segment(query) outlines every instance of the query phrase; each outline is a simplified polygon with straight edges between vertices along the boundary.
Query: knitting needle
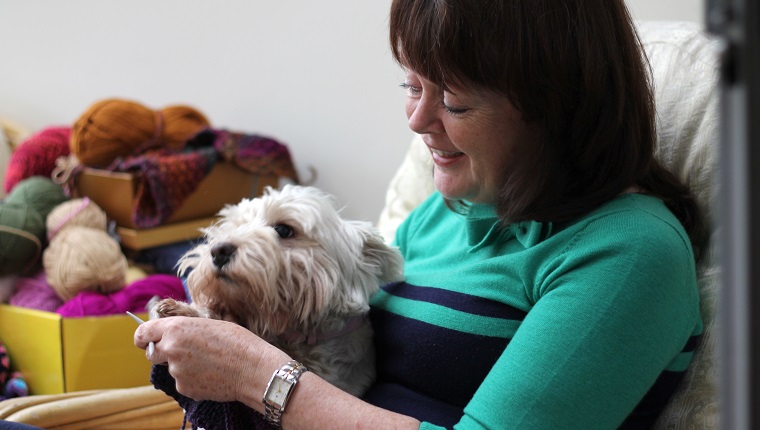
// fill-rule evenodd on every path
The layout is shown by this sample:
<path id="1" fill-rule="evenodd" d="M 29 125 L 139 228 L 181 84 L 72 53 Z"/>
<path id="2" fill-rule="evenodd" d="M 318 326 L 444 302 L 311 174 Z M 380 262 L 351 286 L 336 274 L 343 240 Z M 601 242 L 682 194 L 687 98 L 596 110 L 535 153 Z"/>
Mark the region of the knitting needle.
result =
<path id="1" fill-rule="evenodd" d="M 147 350 L 148 356 L 152 356 L 152 355 L 155 350 L 155 345 L 153 341 L 151 341 L 148 345 Z M 126 313 L 140 325 L 144 323 L 144 321 L 140 318 L 132 313 L 128 311 Z"/>

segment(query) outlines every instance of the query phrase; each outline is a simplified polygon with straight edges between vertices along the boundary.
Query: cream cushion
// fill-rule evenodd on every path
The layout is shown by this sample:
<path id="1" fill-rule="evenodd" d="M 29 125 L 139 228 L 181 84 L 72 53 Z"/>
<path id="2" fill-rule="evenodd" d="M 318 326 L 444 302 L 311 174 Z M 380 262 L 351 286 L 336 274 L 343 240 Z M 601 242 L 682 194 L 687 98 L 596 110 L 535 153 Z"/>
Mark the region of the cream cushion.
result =
<path id="1" fill-rule="evenodd" d="M 679 391 L 660 418 L 656 428 L 665 429 L 713 429 L 718 427 L 718 406 L 716 382 L 716 338 L 715 310 L 717 293 L 718 269 L 714 256 L 715 245 L 713 223 L 716 191 L 715 176 L 717 167 L 718 99 L 717 41 L 711 39 L 699 24 L 686 22 L 652 22 L 638 23 L 639 33 L 652 68 L 657 114 L 658 143 L 657 156 L 672 171 L 691 186 L 710 225 L 711 235 L 710 246 L 706 256 L 698 267 L 701 307 L 705 328 L 701 345 Z M 384 206 L 378 221 L 378 227 L 389 242 L 398 226 L 414 208 L 433 192 L 432 163 L 427 151 L 419 136 L 414 136 L 401 164 L 389 185 Z"/>

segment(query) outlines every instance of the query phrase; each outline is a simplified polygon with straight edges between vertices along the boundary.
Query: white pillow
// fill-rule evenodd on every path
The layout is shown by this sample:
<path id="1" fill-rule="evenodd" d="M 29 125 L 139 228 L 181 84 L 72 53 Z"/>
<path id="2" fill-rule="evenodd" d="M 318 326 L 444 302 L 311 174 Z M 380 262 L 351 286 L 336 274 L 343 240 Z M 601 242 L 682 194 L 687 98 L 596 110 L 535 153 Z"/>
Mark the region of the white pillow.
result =
<path id="1" fill-rule="evenodd" d="M 699 24 L 687 22 L 651 22 L 638 22 L 638 30 L 652 69 L 657 117 L 658 158 L 692 188 L 709 224 L 713 225 L 716 188 L 718 117 L 718 85 L 717 41 L 710 38 Z M 718 405 L 715 379 L 717 368 L 715 360 L 715 301 L 717 293 L 718 268 L 714 258 L 715 241 L 711 239 L 711 244 L 699 268 L 699 282 L 702 312 L 705 328 L 701 345 L 679 391 L 658 421 L 657 428 L 713 429 L 718 426 Z M 378 227 L 388 241 L 392 240 L 396 229 L 409 213 L 433 191 L 432 161 L 424 144 L 419 136 L 415 136 L 401 165 L 392 179 L 386 194 L 386 201 L 378 221 Z"/>

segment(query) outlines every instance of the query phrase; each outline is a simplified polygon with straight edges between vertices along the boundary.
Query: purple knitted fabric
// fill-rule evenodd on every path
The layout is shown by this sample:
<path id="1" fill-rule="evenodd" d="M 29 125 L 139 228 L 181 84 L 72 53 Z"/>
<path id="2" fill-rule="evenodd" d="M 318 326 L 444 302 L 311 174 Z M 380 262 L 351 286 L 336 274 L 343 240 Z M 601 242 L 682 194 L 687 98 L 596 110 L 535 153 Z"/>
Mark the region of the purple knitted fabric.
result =
<path id="1" fill-rule="evenodd" d="M 291 158 L 288 148 L 274 139 L 265 136 L 233 132 L 225 130 L 209 130 L 213 137 L 213 146 L 223 159 L 251 173 L 263 175 L 271 175 L 290 178 L 296 183 L 300 182 L 298 175 Z"/>
<path id="2" fill-rule="evenodd" d="M 239 133 L 217 129 L 207 129 L 200 132 L 188 141 L 183 152 L 173 152 L 165 149 L 148 152 L 135 156 L 117 158 L 106 170 L 135 173 L 137 183 L 137 191 L 132 220 L 137 228 L 149 228 L 161 225 L 170 218 L 173 214 L 195 190 L 212 169 L 215 162 L 225 161 L 253 174 L 262 175 L 271 175 L 290 178 L 299 184 L 299 180 L 287 146 L 274 139 L 258 135 Z"/>
<path id="3" fill-rule="evenodd" d="M 151 383 L 157 388 L 176 400 L 185 412 L 185 420 L 191 423 L 193 429 L 202 428 L 206 430 L 276 430 L 265 421 L 264 416 L 241 402 L 230 402 L 196 401 L 177 392 L 175 380 L 170 374 L 166 365 L 154 365 L 151 372 Z"/>
<path id="4" fill-rule="evenodd" d="M 215 160 L 215 156 L 210 149 L 185 153 L 155 152 L 149 152 L 138 156 L 118 159 L 107 169 L 112 171 L 137 173 L 137 186 L 132 221 L 138 228 L 147 228 L 159 226 L 169 219 L 173 214 L 195 190 L 211 170 Z"/>

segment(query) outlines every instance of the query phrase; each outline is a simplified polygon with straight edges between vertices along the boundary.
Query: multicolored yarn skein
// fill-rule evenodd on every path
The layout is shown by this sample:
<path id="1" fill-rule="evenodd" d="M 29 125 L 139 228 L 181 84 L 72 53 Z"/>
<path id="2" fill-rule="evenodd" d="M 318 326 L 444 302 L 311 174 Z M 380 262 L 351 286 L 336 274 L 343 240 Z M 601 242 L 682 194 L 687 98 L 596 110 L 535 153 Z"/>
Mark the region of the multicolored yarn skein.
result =
<path id="1" fill-rule="evenodd" d="M 73 127 L 70 142 L 70 151 L 83 165 L 91 167 L 105 167 L 111 164 L 117 157 L 141 154 L 151 149 L 162 148 L 172 150 L 181 150 L 189 139 L 210 126 L 206 117 L 199 111 L 191 107 L 182 105 L 170 106 L 156 111 L 134 101 L 119 99 L 105 99 L 92 104 L 76 121 Z"/>
<path id="2" fill-rule="evenodd" d="M 34 176 L 23 180 L 16 185 L 0 207 L 0 276 L 28 274 L 36 265 L 46 244 L 46 228 L 45 221 L 50 212 L 58 205 L 68 200 L 62 188 L 49 179 L 41 176 Z"/>
<path id="3" fill-rule="evenodd" d="M 106 232 L 106 215 L 97 205 L 86 198 L 77 198 L 57 206 L 46 218 L 49 243 L 43 254 L 43 266 L 47 282 L 61 299 L 65 302 L 73 298 L 82 291 L 96 291 L 102 293 L 110 293 L 122 289 L 127 283 L 128 264 L 118 242 Z"/>

